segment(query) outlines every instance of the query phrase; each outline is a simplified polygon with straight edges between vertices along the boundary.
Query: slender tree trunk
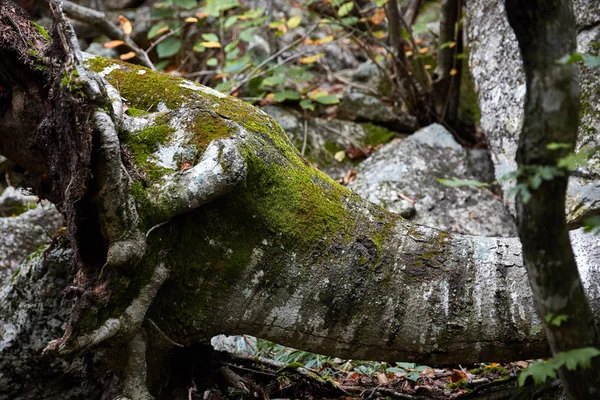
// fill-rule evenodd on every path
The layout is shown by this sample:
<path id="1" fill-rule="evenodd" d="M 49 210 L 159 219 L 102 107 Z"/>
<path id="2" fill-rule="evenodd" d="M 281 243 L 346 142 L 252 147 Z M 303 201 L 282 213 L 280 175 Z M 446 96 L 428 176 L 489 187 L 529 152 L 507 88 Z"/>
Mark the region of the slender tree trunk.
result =
<path id="1" fill-rule="evenodd" d="M 575 147 L 579 117 L 579 85 L 577 65 L 556 63 L 561 58 L 576 51 L 576 31 L 571 2 L 567 0 L 534 0 L 525 2 L 513 0 L 506 0 L 506 8 L 509 21 L 518 39 L 526 75 L 527 90 L 526 94 L 524 121 L 517 154 L 521 184 L 528 185 L 531 197 L 528 201 L 522 196 L 517 197 L 518 230 L 523 246 L 523 256 L 539 313 L 542 318 L 553 354 L 589 346 L 598 347 L 599 341 L 594 318 L 580 278 L 569 238 L 565 215 L 565 198 L 568 176 L 566 171 L 550 180 L 544 180 L 538 188 L 531 187 L 531 179 L 541 167 L 555 167 L 560 157 L 564 157 Z M 570 399 L 597 399 L 600 392 L 598 361 L 592 369 L 573 371 L 561 370 L 561 378 Z M 551 143 L 563 143 L 568 145 L 569 149 L 552 150 L 547 147 Z"/>
<path id="2" fill-rule="evenodd" d="M 440 33 L 439 42 L 445 47 L 439 49 L 438 54 L 437 65 L 434 74 L 434 85 L 436 109 L 440 122 L 444 121 L 454 129 L 458 128 L 458 113 L 460 90 L 462 64 L 462 60 L 457 60 L 456 55 L 462 52 L 463 43 L 462 24 L 460 24 L 462 6 L 461 4 L 463 0 L 443 0 L 441 6 Z"/>

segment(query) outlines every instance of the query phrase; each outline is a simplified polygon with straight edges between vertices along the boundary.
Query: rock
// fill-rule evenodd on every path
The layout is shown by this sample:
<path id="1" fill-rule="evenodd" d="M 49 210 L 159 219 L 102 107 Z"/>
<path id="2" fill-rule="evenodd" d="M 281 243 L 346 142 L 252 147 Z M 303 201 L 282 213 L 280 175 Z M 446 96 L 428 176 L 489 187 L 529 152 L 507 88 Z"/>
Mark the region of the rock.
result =
<path id="1" fill-rule="evenodd" d="M 101 56 L 107 58 L 119 59 L 119 53 L 116 49 L 112 48 L 104 48 L 101 43 L 93 42 L 86 48 L 85 52 L 95 55 Z"/>
<path id="2" fill-rule="evenodd" d="M 487 137 L 497 177 L 501 177 L 508 172 L 516 169 L 515 157 L 523 116 L 523 108 L 525 93 L 525 79 L 516 38 L 506 19 L 503 0 L 474 0 L 466 3 L 468 20 L 467 29 L 468 39 L 471 55 L 469 61 L 475 84 L 481 110 L 481 127 Z M 567 199 L 567 217 L 570 224 L 577 226 L 586 216 L 600 213 L 600 153 L 595 153 L 587 167 L 579 169 L 570 180 Z M 600 68 L 589 68 L 583 67 L 581 71 L 581 119 L 579 133 L 578 149 L 584 146 L 592 147 L 600 145 Z M 578 51 L 598 56 L 600 49 L 600 0 L 575 0 L 574 5 L 578 30 Z M 515 182 L 504 182 L 503 187 L 505 193 L 513 186 Z M 514 199 L 509 199 L 510 208 L 514 213 Z"/>
<path id="3" fill-rule="evenodd" d="M 378 97 L 366 94 L 355 88 L 350 86 L 345 90 L 339 111 L 341 117 L 356 121 L 369 121 L 384 125 L 394 130 L 407 133 L 414 132 L 418 127 L 418 123 L 416 118 L 408 113 L 400 107 L 396 107 L 382 102 Z"/>
<path id="4" fill-rule="evenodd" d="M 0 195 L 0 210 L 25 208 L 22 213 L 14 213 L 9 216 L 0 215 L 0 283 L 13 274 L 28 255 L 51 241 L 51 237 L 57 229 L 63 225 L 63 218 L 51 203 L 34 204 L 32 196 L 22 194 L 10 186 Z"/>
<path id="5" fill-rule="evenodd" d="M 276 106 L 267 106 L 262 109 L 272 116 L 283 128 L 294 145 L 301 152 L 304 146 L 304 156 L 334 179 L 339 179 L 350 169 L 354 168 L 355 162 L 346 156 L 343 161 L 339 162 L 334 157 L 337 152 L 346 150 L 350 146 L 359 149 L 365 149 L 369 144 L 373 146 L 387 142 L 393 138 L 401 135 L 382 127 L 367 123 L 360 124 L 348 121 L 317 118 L 304 119 L 301 113 L 294 110 Z M 304 126 L 306 120 L 306 145 Z"/>
<path id="6" fill-rule="evenodd" d="M 349 185 L 357 194 L 392 211 L 407 217 L 413 212 L 412 220 L 416 223 L 450 231 L 473 235 L 494 236 L 514 236 L 516 232 L 513 219 L 499 200 L 489 190 L 470 187 L 453 188 L 443 185 L 436 180 L 440 178 L 478 179 L 489 175 L 491 168 L 490 163 L 483 168 L 486 158 L 479 150 L 472 153 L 462 148 L 445 128 L 436 123 L 418 131 L 402 141 L 394 141 L 384 146 L 372 156 L 360 164 L 357 168 L 359 172 L 355 181 Z"/>

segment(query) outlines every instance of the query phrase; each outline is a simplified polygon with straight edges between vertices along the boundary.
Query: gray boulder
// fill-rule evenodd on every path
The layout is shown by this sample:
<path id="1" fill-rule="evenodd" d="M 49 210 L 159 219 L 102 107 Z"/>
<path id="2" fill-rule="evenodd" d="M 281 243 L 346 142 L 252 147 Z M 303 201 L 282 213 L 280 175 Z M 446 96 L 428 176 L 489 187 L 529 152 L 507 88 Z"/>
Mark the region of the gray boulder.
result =
<path id="1" fill-rule="evenodd" d="M 453 188 L 438 183 L 438 178 L 480 179 L 490 175 L 489 159 L 480 151 L 471 153 L 460 146 L 446 129 L 442 125 L 434 124 L 418 131 L 402 141 L 395 141 L 384 146 L 371 157 L 359 165 L 357 179 L 348 186 L 361 196 L 392 211 L 410 218 L 417 223 L 449 231 L 473 235 L 492 236 L 514 236 L 516 232 L 514 222 L 501 200 L 488 190 L 469 187 Z"/>
<path id="2" fill-rule="evenodd" d="M 525 79 L 516 38 L 508 23 L 504 8 L 504 2 L 500 0 L 474 0 L 466 3 L 468 20 L 467 29 L 470 57 L 469 62 L 472 72 L 481 110 L 481 127 L 487 136 L 497 177 L 501 177 L 508 172 L 516 169 L 515 157 L 523 116 L 523 108 L 525 92 Z M 573 224 L 578 224 L 585 216 L 600 213 L 600 154 L 596 153 L 585 168 L 578 169 L 570 180 L 567 201 L 568 221 Z M 589 68 L 583 67 L 581 71 L 581 120 L 579 134 L 578 149 L 584 146 L 592 148 L 600 145 L 600 68 Z M 600 47 L 600 0 L 575 0 L 574 5 L 578 31 L 578 52 L 599 55 Z M 513 186 L 515 182 L 507 182 L 502 185 L 505 192 Z M 512 208 L 514 211 L 513 199 L 509 199 Z"/>
<path id="3" fill-rule="evenodd" d="M 303 118 L 302 114 L 294 110 L 276 106 L 267 106 L 262 109 L 272 116 L 282 127 L 296 148 L 310 161 L 334 179 L 339 179 L 350 169 L 355 168 L 355 162 L 346 156 L 341 162 L 334 158 L 336 153 L 346 150 L 350 146 L 359 149 L 365 149 L 370 145 L 374 146 L 387 142 L 393 138 L 401 135 L 382 127 L 367 123 L 362 124 L 340 120 L 328 120 L 320 118 Z"/>

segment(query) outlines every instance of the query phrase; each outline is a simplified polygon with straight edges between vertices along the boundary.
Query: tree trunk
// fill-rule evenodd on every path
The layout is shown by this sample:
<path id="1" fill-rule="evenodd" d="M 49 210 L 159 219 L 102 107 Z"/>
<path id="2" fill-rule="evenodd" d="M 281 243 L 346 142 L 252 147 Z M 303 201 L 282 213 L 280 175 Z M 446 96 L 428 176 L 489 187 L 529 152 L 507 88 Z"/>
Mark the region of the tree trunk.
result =
<path id="1" fill-rule="evenodd" d="M 38 46 L 35 53 L 28 47 L 44 40 L 23 17 L 1 7 L 0 54 L 11 62 L 0 69 L 1 85 L 9 90 L 1 105 L 0 150 L 27 170 L 39 191 L 55 197 L 70 226 L 49 251 L 30 259 L 0 293 L 0 395 L 12 399 L 94 396 L 105 387 L 136 400 L 158 391 L 165 376 L 169 352 L 176 344 L 191 347 L 220 333 L 253 335 L 298 348 L 346 358 L 413 361 L 435 364 L 536 358 L 548 352 L 526 279 L 518 240 L 462 236 L 416 225 L 369 203 L 331 180 L 300 157 L 280 127 L 260 110 L 208 88 L 128 64 L 96 57 L 84 61 L 70 35 L 52 32 L 56 47 Z M 600 285 L 594 277 L 600 272 L 600 242 L 578 230 L 572 234 L 586 287 L 593 299 L 593 310 L 600 312 Z M 89 161 L 58 162 L 79 149 L 85 153 L 88 143 L 92 144 Z M 59 361 L 56 355 L 77 357 L 69 363 Z M 81 389 L 81 372 L 89 383 Z"/>
<path id="2" fill-rule="evenodd" d="M 530 197 L 522 195 L 517 198 L 518 231 L 523 245 L 523 255 L 539 313 L 543 317 L 545 329 L 553 354 L 586 347 L 596 347 L 600 344 L 593 314 L 578 272 L 569 237 L 565 213 L 565 197 L 568 179 L 568 170 L 557 170 L 558 175 L 537 185 L 532 184 L 541 168 L 556 168 L 559 160 L 575 148 L 580 109 L 578 70 L 577 65 L 557 63 L 559 59 L 576 51 L 576 31 L 571 2 L 567 0 L 539 0 L 527 2 L 506 0 L 506 8 L 509 21 L 518 39 L 525 72 L 527 89 L 525 101 L 524 121 L 517 154 L 520 175 L 519 184 L 527 186 Z M 594 368 L 576 371 L 561 369 L 561 378 L 570 399 L 596 399 L 600 390 L 600 361 L 596 360 Z M 563 143 L 567 148 L 558 150 L 549 148 L 550 143 Z"/>

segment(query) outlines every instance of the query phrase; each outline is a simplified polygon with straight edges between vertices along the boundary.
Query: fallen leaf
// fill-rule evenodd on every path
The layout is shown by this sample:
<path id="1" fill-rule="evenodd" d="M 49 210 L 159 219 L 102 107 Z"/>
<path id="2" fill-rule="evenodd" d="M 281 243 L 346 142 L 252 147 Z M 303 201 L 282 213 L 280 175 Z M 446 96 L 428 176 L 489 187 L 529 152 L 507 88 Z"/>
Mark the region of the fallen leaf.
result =
<path id="1" fill-rule="evenodd" d="M 452 374 L 450 377 L 451 384 L 467 378 L 465 373 L 460 370 L 455 370 L 457 369 L 453 370 L 452 369 Z"/>
<path id="2" fill-rule="evenodd" d="M 389 380 L 385 373 L 381 372 L 380 371 L 377 375 L 377 381 L 379 385 L 388 385 L 390 381 Z"/>
<path id="3" fill-rule="evenodd" d="M 127 53 L 122 54 L 119 56 L 121 60 L 128 60 L 134 58 L 136 56 L 135 52 L 132 51 Z"/>
<path id="4" fill-rule="evenodd" d="M 422 376 L 424 376 L 431 379 L 435 378 L 436 374 L 435 375 L 435 370 L 432 368 L 428 368 L 422 372 Z"/>
<path id="5" fill-rule="evenodd" d="M 424 48 L 420 48 L 419 51 L 420 54 L 424 54 L 428 52 L 429 50 L 429 48 L 427 47 L 422 47 Z"/>
<path id="6" fill-rule="evenodd" d="M 344 161 L 346 154 L 344 150 L 342 150 L 335 153 L 334 158 L 336 161 L 340 163 Z"/>
<path id="7" fill-rule="evenodd" d="M 206 41 L 208 42 L 203 42 L 201 43 L 204 47 L 209 48 L 219 48 L 221 47 L 221 43 L 214 41 Z"/>
<path id="8" fill-rule="evenodd" d="M 115 48 L 121 45 L 125 44 L 125 42 L 121 40 L 113 40 L 103 43 L 103 47 L 106 48 Z"/>
<path id="9" fill-rule="evenodd" d="M 131 23 L 127 18 L 122 15 L 118 15 L 118 21 L 120 25 L 122 30 L 126 35 L 130 35 L 132 31 L 132 27 Z"/>
<path id="10" fill-rule="evenodd" d="M 518 361 L 514 364 L 516 365 L 520 368 L 522 369 L 527 368 L 529 367 L 530 363 L 526 361 Z"/>
<path id="11" fill-rule="evenodd" d="M 189 17 L 185 19 L 185 22 L 188 23 L 194 23 L 198 22 L 198 18 L 193 17 Z"/>

